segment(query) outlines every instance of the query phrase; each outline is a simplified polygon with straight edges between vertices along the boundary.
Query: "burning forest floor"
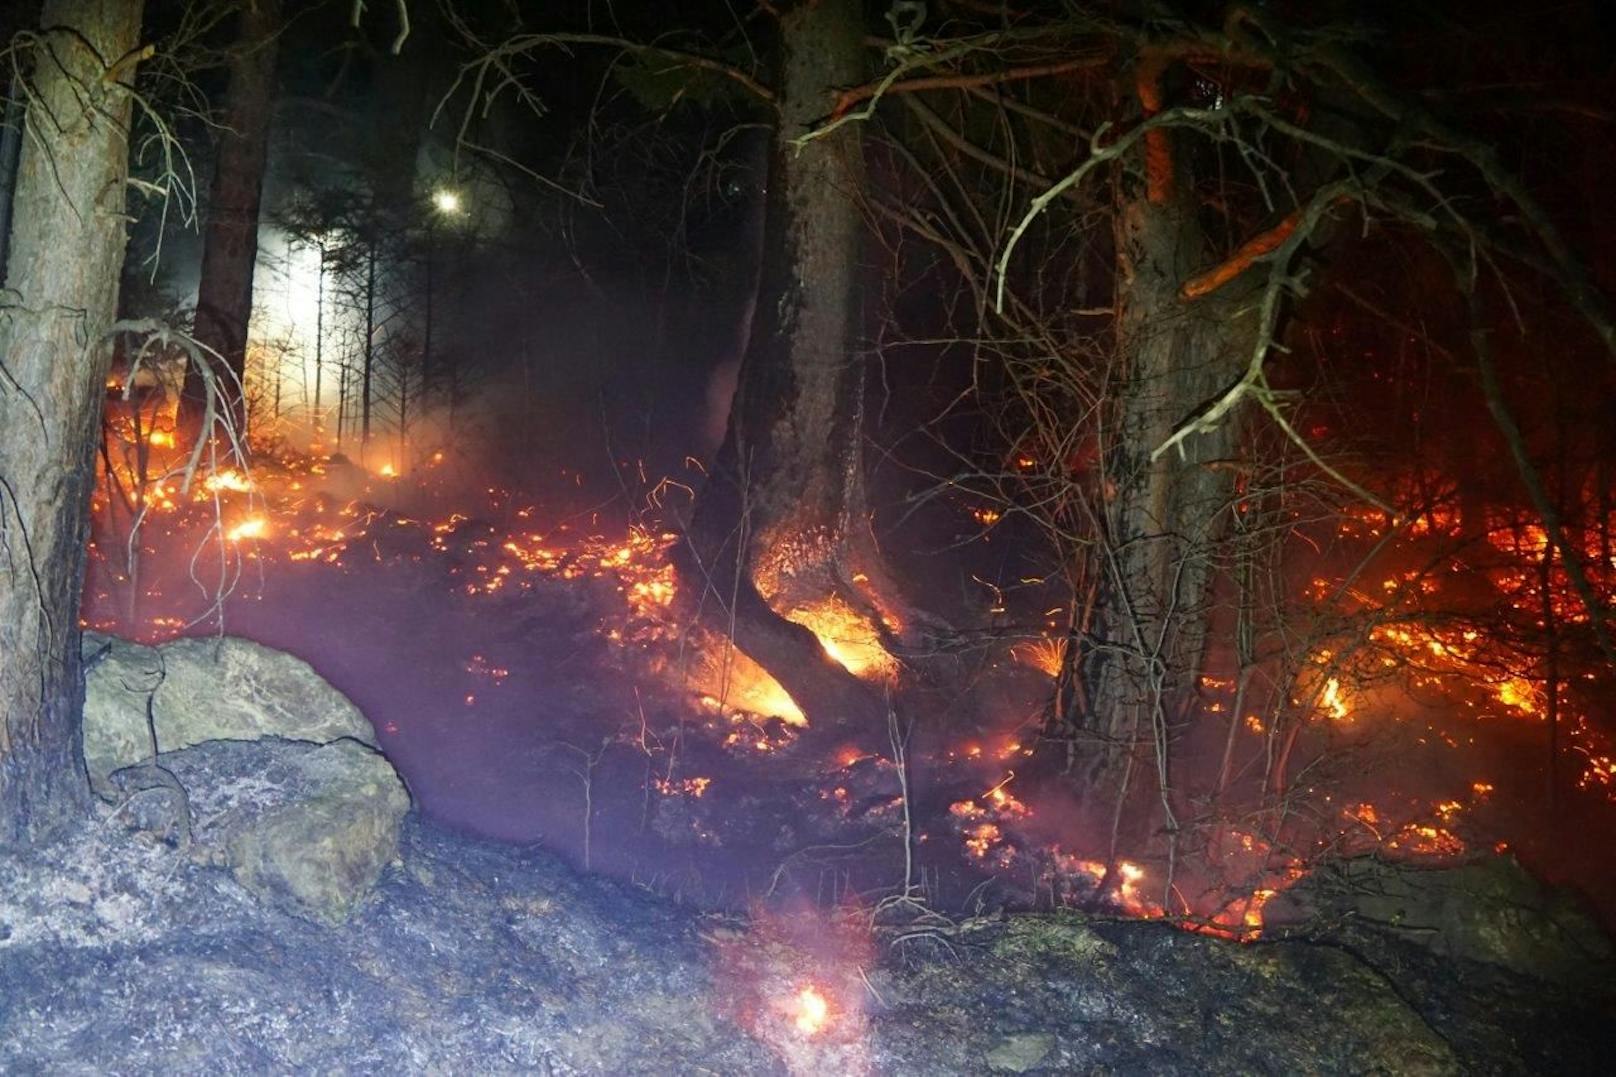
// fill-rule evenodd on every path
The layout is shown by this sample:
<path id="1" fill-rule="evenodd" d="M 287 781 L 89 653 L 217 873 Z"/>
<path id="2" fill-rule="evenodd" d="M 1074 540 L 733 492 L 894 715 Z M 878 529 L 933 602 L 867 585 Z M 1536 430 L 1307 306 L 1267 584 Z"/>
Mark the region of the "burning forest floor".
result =
<path id="1" fill-rule="evenodd" d="M 1512 765 L 1541 736 L 1533 722 L 1474 714 L 1529 706 L 1508 678 L 1465 694 L 1423 675 L 1429 704 L 1422 711 L 1397 695 L 1403 718 L 1376 724 L 1367 717 L 1394 697 L 1387 686 L 1321 678 L 1321 736 L 1353 746 L 1351 771 L 1322 764 L 1307 775 L 1319 788 L 1307 847 L 1272 842 L 1258 822 L 1219 822 L 1172 867 L 1157 853 L 1108 849 L 1108 821 L 1084 814 L 1034 745 L 1060 652 L 1059 633 L 1043 622 L 962 649 L 948 677 L 905 695 L 902 709 L 917 718 L 895 742 L 890 729 L 805 738 L 800 711 L 774 681 L 712 633 L 680 620 L 668 550 L 674 535 L 628 520 L 625 495 L 588 509 L 581 477 L 562 471 L 529 502 L 502 488 L 467 484 L 439 455 L 407 480 L 332 457 L 261 458 L 250 476 L 224 471 L 184 494 L 176 478 L 151 486 L 134 569 L 126 553 L 130 502 L 102 490 L 86 600 L 86 626 L 146 641 L 220 631 L 248 637 L 303 657 L 360 706 L 427 815 L 474 834 L 558 850 L 576 863 L 709 909 L 801 901 L 825 909 L 923 893 L 928 907 L 954 914 L 1000 909 L 1098 909 L 1253 940 L 1263 929 L 1262 905 L 1322 861 L 1372 854 L 1444 864 L 1507 849 L 1591 896 L 1616 893 L 1609 758 L 1591 746 L 1576 803 L 1555 822 L 1531 810 L 1539 790 Z M 858 673 L 886 658 L 869 627 L 828 606 L 801 614 L 837 659 Z M 1231 685 L 1204 683 L 1207 713 L 1226 725 Z M 1436 636 L 1409 636 L 1405 650 L 1429 652 Z M 1260 741 L 1265 731 L 1254 717 L 1240 733 Z M 971 629 L 992 637 L 992 614 Z"/>
<path id="2" fill-rule="evenodd" d="M 1120 847 L 1033 746 L 1060 649 L 1046 623 L 1012 632 L 988 609 L 943 675 L 904 685 L 893 700 L 913 721 L 832 738 L 809 728 L 781 688 L 710 633 L 681 621 L 666 532 L 625 521 L 621 506 L 581 511 L 572 475 L 530 503 L 487 485 L 472 499 L 442 464 L 405 481 L 330 457 L 263 459 L 250 476 L 222 472 L 187 494 L 168 479 L 152 487 L 133 571 L 127 553 L 128 502 L 99 495 L 85 626 L 157 643 L 224 630 L 300 655 L 358 705 L 415 796 L 394 859 L 341 927 L 295 915 L 210 859 L 207 829 L 232 813 L 198 790 L 196 846 L 107 804 L 66 844 L 0 865 L 0 1070 L 280 1070 L 801 1073 L 1160 1072 L 1597 1072 L 1612 1050 L 1611 944 L 1568 895 L 1543 888 L 1497 847 L 1566 846 L 1584 888 L 1598 880 L 1608 798 L 1595 777 L 1577 795 L 1586 825 L 1550 830 L 1522 809 L 1535 790 L 1507 764 L 1537 741 L 1532 722 L 1478 719 L 1507 682 L 1428 691 L 1433 706 L 1376 724 L 1391 689 L 1322 665 L 1316 736 L 1352 743 L 1301 770 L 1317 786 L 1311 846 L 1271 842 L 1256 822 L 1225 819 L 1175 863 Z M 245 788 L 262 785 L 269 760 L 315 746 L 223 739 L 162 756 L 179 775 L 204 758 Z M 797 611 L 840 662 L 867 672 L 886 656 L 843 610 Z M 1219 729 L 1229 728 L 1230 686 L 1207 681 L 1202 701 Z"/>
<path id="3" fill-rule="evenodd" d="M 326 927 L 259 903 L 227 874 L 123 829 L 104 806 L 100 818 L 47 857 L 0 861 L 0 1071 L 23 1072 L 939 1073 L 1589 1073 L 1601 1071 L 1610 1054 L 1611 985 L 1551 983 L 1365 928 L 1345 941 L 1264 941 L 1245 946 L 1148 923 L 1065 914 L 978 917 L 873 931 L 868 917 L 851 913 L 697 914 L 620 883 L 579 875 L 549 854 L 470 838 L 411 817 L 397 855 L 366 903 L 343 927 Z"/>

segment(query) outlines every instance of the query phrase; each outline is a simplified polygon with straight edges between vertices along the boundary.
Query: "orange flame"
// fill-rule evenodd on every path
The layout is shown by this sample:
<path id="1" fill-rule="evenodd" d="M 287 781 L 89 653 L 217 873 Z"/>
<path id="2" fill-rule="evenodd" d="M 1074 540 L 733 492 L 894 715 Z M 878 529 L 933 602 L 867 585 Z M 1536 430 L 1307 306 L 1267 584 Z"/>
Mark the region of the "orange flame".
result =
<path id="1" fill-rule="evenodd" d="M 797 1031 L 805 1036 L 814 1036 L 824 1029 L 828 1023 L 830 1014 L 828 1001 L 814 985 L 806 985 L 797 994 L 794 1001 L 795 1018 L 794 1023 Z"/>
<path id="2" fill-rule="evenodd" d="M 262 537 L 267 533 L 268 525 L 267 521 L 261 517 L 253 517 L 242 521 L 229 529 L 226 533 L 226 537 L 229 541 L 238 542 L 248 539 L 256 539 Z"/>

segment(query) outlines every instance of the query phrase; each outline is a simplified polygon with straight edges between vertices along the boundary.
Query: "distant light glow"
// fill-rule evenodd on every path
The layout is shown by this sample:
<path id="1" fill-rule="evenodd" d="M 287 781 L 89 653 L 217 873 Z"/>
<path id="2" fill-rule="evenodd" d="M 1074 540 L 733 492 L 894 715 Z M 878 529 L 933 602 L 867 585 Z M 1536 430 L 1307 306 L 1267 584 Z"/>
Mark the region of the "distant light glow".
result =
<path id="1" fill-rule="evenodd" d="M 433 193 L 433 204 L 438 211 L 444 214 L 455 214 L 459 212 L 462 204 L 459 193 L 451 189 L 441 188 Z"/>

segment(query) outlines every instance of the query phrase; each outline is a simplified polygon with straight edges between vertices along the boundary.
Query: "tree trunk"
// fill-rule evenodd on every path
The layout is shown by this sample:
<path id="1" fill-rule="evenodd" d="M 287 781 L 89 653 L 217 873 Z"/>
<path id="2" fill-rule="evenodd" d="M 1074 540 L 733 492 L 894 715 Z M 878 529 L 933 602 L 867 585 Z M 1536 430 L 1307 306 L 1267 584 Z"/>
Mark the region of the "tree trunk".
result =
<path id="1" fill-rule="evenodd" d="M 126 243 L 125 206 L 131 98 L 123 88 L 132 78 L 141 19 L 141 0 L 47 0 L 41 17 L 46 32 L 36 50 L 28 131 L 20 163 L 6 287 L 11 297 L 0 323 L 0 628 L 0 844 L 47 840 L 87 811 L 88 793 L 79 744 L 83 697 L 78 612 L 86 559 L 93 461 L 112 350 L 104 340 L 116 314 L 118 283 Z"/>
<path id="2" fill-rule="evenodd" d="M 323 239 L 319 247 L 319 263 L 317 283 L 317 301 L 315 339 L 315 374 L 311 435 L 315 440 L 324 441 L 324 417 L 322 411 L 322 398 L 324 321 L 326 262 L 326 249 Z"/>
<path id="3" fill-rule="evenodd" d="M 1164 753 L 1169 729 L 1199 673 L 1207 637 L 1211 545 L 1224 529 L 1233 488 L 1231 468 L 1210 466 L 1234 455 L 1237 422 L 1227 421 L 1153 460 L 1152 453 L 1187 418 L 1236 380 L 1250 352 L 1250 317 L 1237 320 L 1238 297 L 1250 291 L 1238 282 L 1197 301 L 1180 296 L 1182 282 L 1214 260 L 1198 216 L 1194 191 L 1173 155 L 1166 130 L 1160 139 L 1144 147 L 1144 180 L 1129 175 L 1120 181 L 1115 234 L 1119 297 L 1118 346 L 1119 372 L 1105 457 L 1106 501 L 1098 599 L 1090 630 L 1078 655 L 1088 709 L 1073 722 L 1080 739 L 1092 742 L 1088 777 L 1103 779 L 1121 772 L 1130 754 L 1155 743 Z"/>
<path id="4" fill-rule="evenodd" d="M 273 108 L 277 36 L 281 26 L 281 0 L 246 0 L 241 11 L 236 44 L 230 60 L 225 127 L 219 138 L 208 206 L 195 321 L 195 338 L 223 358 L 214 362 L 216 386 L 222 398 L 220 423 L 228 419 L 237 435 L 245 439 L 244 385 L 246 348 L 257 250 L 260 201 Z M 200 435 L 206 407 L 206 390 L 200 370 L 188 369 L 183 387 L 178 426 L 187 439 Z"/>
<path id="5" fill-rule="evenodd" d="M 8 261 L 8 247 L 11 230 L 13 202 L 21 149 L 24 109 L 20 78 L 14 74 L 9 83 L 10 88 L 4 108 L 3 126 L 0 130 L 0 275 L 4 274 Z"/>
<path id="6" fill-rule="evenodd" d="M 867 531 L 860 445 L 863 366 L 855 351 L 859 314 L 857 281 L 863 225 L 855 194 L 863 172 L 857 124 L 797 146 L 792 142 L 825 118 L 839 89 L 859 83 L 865 73 L 859 0 L 824 0 L 797 5 L 780 16 L 779 116 L 769 173 L 758 303 L 723 444 L 695 508 L 680 569 L 691 588 L 706 596 L 703 607 L 745 653 L 774 675 L 816 726 L 833 726 L 878 715 L 876 693 L 827 656 L 812 632 L 779 616 L 799 599 L 854 594 L 853 577 L 860 572 Z"/>
<path id="7" fill-rule="evenodd" d="M 376 270 L 377 254 L 375 240 L 367 242 L 367 271 L 365 287 L 365 317 L 361 395 L 361 407 L 360 462 L 364 466 L 371 437 L 371 428 L 376 301 Z"/>

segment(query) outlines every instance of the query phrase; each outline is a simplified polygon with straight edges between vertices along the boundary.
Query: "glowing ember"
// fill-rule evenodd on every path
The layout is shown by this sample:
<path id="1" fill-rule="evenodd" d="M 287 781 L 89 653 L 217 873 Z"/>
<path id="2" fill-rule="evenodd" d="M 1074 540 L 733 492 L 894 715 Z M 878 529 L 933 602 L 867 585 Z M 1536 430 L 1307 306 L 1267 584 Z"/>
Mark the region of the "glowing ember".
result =
<path id="1" fill-rule="evenodd" d="M 829 1006 L 827 1000 L 813 985 L 803 987 L 794 1000 L 794 1023 L 797 1031 L 806 1036 L 817 1035 L 826 1025 L 829 1018 Z"/>
<path id="2" fill-rule="evenodd" d="M 666 796 L 685 796 L 700 799 L 711 785 L 712 779 L 708 777 L 695 777 L 684 779 L 671 780 L 665 779 L 655 779 L 653 784 L 660 793 Z"/>
<path id="3" fill-rule="evenodd" d="M 210 492 L 230 491 L 235 492 L 251 492 L 254 488 L 252 482 L 241 472 L 231 469 L 226 469 L 214 473 L 208 476 L 204 483 L 205 489 Z M 155 432 L 153 438 L 155 443 Z"/>
<path id="4" fill-rule="evenodd" d="M 1003 838 L 1002 830 L 997 824 L 985 822 L 977 824 L 969 830 L 964 844 L 973 858 L 980 860 L 986 858 L 988 854 Z"/>
<path id="5" fill-rule="evenodd" d="M 255 539 L 263 537 L 267 533 L 268 521 L 261 517 L 253 517 L 236 524 L 226 532 L 226 537 L 229 541 L 238 542 L 248 539 Z"/>
<path id="6" fill-rule="evenodd" d="M 1011 648 L 1011 654 L 1018 661 L 1025 665 L 1041 672 L 1050 677 L 1057 677 L 1064 666 L 1065 656 L 1065 641 L 1060 639 L 1043 639 L 1035 641 L 1018 643 Z"/>
<path id="7" fill-rule="evenodd" d="M 1332 677 L 1327 680 L 1321 700 L 1321 706 L 1323 710 L 1336 720 L 1344 720 L 1350 717 L 1350 712 L 1343 697 L 1339 679 Z"/>
<path id="8" fill-rule="evenodd" d="M 877 631 L 866 618 L 837 597 L 832 597 L 793 609 L 785 614 L 787 618 L 813 631 L 827 654 L 855 676 L 889 678 L 897 673 L 896 661 L 884 649 Z"/>
<path id="9" fill-rule="evenodd" d="M 1528 715 L 1535 714 L 1537 710 L 1536 687 L 1522 678 L 1514 677 L 1505 680 L 1496 686 L 1495 695 L 1499 701 Z"/>

